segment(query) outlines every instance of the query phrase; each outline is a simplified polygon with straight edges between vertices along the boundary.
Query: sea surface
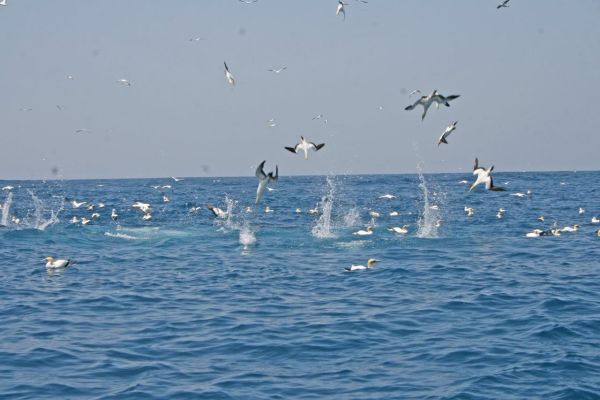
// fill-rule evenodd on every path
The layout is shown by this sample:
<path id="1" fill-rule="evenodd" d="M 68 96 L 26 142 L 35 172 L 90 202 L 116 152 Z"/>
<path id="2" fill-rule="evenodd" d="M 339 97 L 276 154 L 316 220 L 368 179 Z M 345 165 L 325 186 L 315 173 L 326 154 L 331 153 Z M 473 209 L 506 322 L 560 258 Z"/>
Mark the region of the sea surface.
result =
<path id="1" fill-rule="evenodd" d="M 212 178 L 55 181 L 0 181 L 15 188 L 1 191 L 0 234 L 0 399 L 595 399 L 600 398 L 600 239 L 590 218 L 600 215 L 600 172 L 496 173 L 495 184 L 507 188 L 507 192 L 467 191 L 473 176 L 468 172 L 460 174 L 282 177 L 255 207 L 256 178 Z M 580 224 L 579 231 L 555 237 L 526 238 L 527 231 Z M 46 270 L 45 256 L 72 259 L 76 264 L 63 270 Z M 136 200 L 151 203 L 152 219 L 144 222 L 141 211 L 130 207 Z M 367 271 L 344 272 L 351 264 L 365 264 L 370 257 L 382 260 Z M 90 217 L 94 211 L 101 215 L 89 225 L 71 224 L 72 217 Z M 228 211 L 228 218 L 217 218 L 205 207 L 210 204 Z M 95 204 L 96 209 L 72 208 L 72 199 Z M 390 233 L 386 228 L 409 224 L 407 235 Z M 374 229 L 371 236 L 352 235 L 370 224 Z M 116 222 L 109 218 L 113 207 L 120 216 Z M 474 207 L 474 215 L 468 218 L 464 206 Z M 495 215 L 500 207 L 506 210 L 501 219 Z M 379 198 L 386 193 L 397 198 Z"/>

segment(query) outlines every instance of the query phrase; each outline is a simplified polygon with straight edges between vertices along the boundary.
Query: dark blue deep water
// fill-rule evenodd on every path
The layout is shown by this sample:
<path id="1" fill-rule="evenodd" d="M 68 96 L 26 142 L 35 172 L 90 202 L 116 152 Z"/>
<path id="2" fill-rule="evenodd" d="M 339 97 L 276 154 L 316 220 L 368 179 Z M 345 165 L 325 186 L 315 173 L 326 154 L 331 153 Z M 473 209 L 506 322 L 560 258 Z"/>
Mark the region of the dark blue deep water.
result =
<path id="1" fill-rule="evenodd" d="M 472 174 L 414 175 L 310 177 L 282 177 L 275 190 L 267 193 L 259 208 L 254 205 L 256 178 L 189 178 L 176 183 L 172 179 L 0 182 L 15 188 L 0 193 L 6 227 L 0 229 L 0 398 L 5 399 L 184 399 L 600 399 L 600 239 L 590 218 L 600 215 L 600 172 L 563 173 L 496 173 L 495 184 L 507 187 L 508 192 L 467 191 Z M 580 224 L 579 231 L 555 237 L 525 238 L 527 231 Z M 76 265 L 62 270 L 46 270 L 44 256 L 75 259 Z M 368 271 L 343 272 L 350 264 L 364 264 L 369 257 L 382 260 Z M 152 204 L 152 219 L 146 222 L 132 204 L 139 200 Z M 209 203 L 230 211 L 230 219 L 216 219 L 205 207 Z M 101 217 L 87 226 L 69 223 L 72 217 L 90 216 L 97 211 Z M 106 205 L 91 211 L 71 206 L 72 199 Z M 371 237 L 351 234 L 369 223 L 375 227 Z M 409 224 L 408 235 L 396 235 L 385 228 Z M 120 214 L 117 223 L 109 219 L 112 207 Z M 464 206 L 474 207 L 474 216 L 467 217 Z M 502 219 L 495 217 L 500 206 L 506 209 Z M 378 198 L 387 192 L 398 196 L 394 199 Z M 318 204 L 320 215 L 306 213 Z M 368 211 L 382 214 L 372 222 Z M 524 198 L 510 195 L 530 191 Z"/>

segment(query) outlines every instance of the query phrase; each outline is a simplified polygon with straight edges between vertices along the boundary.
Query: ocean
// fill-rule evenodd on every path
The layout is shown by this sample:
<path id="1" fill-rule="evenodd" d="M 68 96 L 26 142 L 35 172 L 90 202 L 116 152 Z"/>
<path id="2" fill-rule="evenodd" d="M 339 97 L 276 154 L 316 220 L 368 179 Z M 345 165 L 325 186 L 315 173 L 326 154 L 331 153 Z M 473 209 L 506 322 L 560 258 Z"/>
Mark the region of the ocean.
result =
<path id="1" fill-rule="evenodd" d="M 467 190 L 474 177 L 468 172 L 456 174 L 282 177 L 255 207 L 256 178 L 189 178 L 176 182 L 170 178 L 115 180 L 0 181 L 0 186 L 15 186 L 0 192 L 0 268 L 0 399 L 548 399 L 600 399 L 600 239 L 590 218 L 600 215 L 600 172 L 495 173 L 495 183 L 508 191 Z M 537 228 L 544 230 L 579 224 L 579 231 L 529 239 L 525 234 Z M 73 259 L 74 266 L 57 270 L 45 269 L 44 256 Z M 150 202 L 152 219 L 145 221 L 132 204 L 137 201 Z M 345 272 L 351 264 L 365 264 L 370 257 L 381 260 L 368 270 Z M 71 223 L 72 218 L 90 217 L 95 211 L 101 215 L 86 226 Z M 215 218 L 206 205 L 211 204 L 228 212 L 227 218 Z M 96 209 L 72 208 L 72 199 L 95 204 Z M 391 233 L 387 227 L 409 225 L 406 235 Z M 367 226 L 373 227 L 373 235 L 353 235 Z M 116 222 L 109 217 L 114 207 L 119 216 Z M 464 207 L 474 207 L 474 215 L 467 216 Z M 498 208 L 507 210 L 498 219 Z"/>

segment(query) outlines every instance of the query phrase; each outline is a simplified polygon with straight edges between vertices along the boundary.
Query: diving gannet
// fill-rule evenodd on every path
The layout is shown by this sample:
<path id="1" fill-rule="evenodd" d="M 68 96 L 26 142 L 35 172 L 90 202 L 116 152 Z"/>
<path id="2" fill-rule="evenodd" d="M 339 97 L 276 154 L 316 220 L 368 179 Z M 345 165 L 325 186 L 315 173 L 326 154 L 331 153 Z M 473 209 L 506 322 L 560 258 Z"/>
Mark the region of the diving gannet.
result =
<path id="1" fill-rule="evenodd" d="M 438 140 L 438 146 L 442 143 L 448 144 L 447 139 L 446 141 L 447 138 L 456 128 L 458 121 L 455 121 L 455 122 L 448 125 L 443 133 Z"/>
<path id="2" fill-rule="evenodd" d="M 265 175 L 264 169 L 264 165 L 266 161 L 265 159 L 264 161 L 260 163 L 255 172 L 255 176 L 257 177 L 259 181 L 257 189 L 257 193 L 256 197 L 255 204 L 258 204 L 262 198 L 266 187 L 268 183 L 273 182 L 277 182 L 278 178 L 278 167 L 276 164 L 276 171 L 274 176 L 272 171 Z"/>
<path id="3" fill-rule="evenodd" d="M 297 144 L 293 147 L 283 147 L 287 150 L 293 153 L 298 153 L 299 150 L 302 150 L 304 153 L 304 159 L 307 160 L 308 158 L 308 150 L 312 150 L 317 151 L 324 147 L 325 143 L 317 144 L 316 144 L 312 142 L 307 142 L 303 136 L 301 136 L 301 142 Z"/>
<path id="4" fill-rule="evenodd" d="M 340 13 L 343 14 L 343 18 L 345 21 L 345 10 L 344 6 L 349 4 L 345 3 L 344 3 L 340 0 L 338 2 L 338 3 L 336 11 L 336 15 L 337 17 Z"/>
<path id="5" fill-rule="evenodd" d="M 595 216 L 593 216 L 591 220 L 591 223 L 596 224 L 596 223 L 600 223 L 600 219 L 599 219 Z"/>
<path id="6" fill-rule="evenodd" d="M 228 82 L 230 84 L 233 86 L 235 85 L 235 79 L 231 73 L 230 72 L 226 63 L 227 62 L 224 62 L 225 70 L 225 75 Z"/>
<path id="7" fill-rule="evenodd" d="M 491 174 L 494 168 L 494 165 L 487 169 L 479 166 L 477 157 L 475 163 L 473 170 L 473 175 L 477 175 L 477 180 L 469 187 L 469 192 L 471 191 L 481 183 L 485 183 L 485 187 L 487 190 L 498 191 L 505 191 L 505 189 L 501 187 L 497 187 L 493 185 L 493 180 Z"/>
<path id="8" fill-rule="evenodd" d="M 50 256 L 43 258 L 43 261 L 46 261 L 46 268 L 52 269 L 53 268 L 57 269 L 58 268 L 64 268 L 68 266 L 73 264 L 71 260 L 69 259 L 66 260 L 62 259 L 54 259 L 54 258 Z"/>
<path id="9" fill-rule="evenodd" d="M 208 205 L 207 208 L 213 213 L 215 217 L 222 218 L 226 218 L 227 216 L 227 212 L 226 212 L 221 209 L 217 207 L 211 206 L 213 205 Z"/>
<path id="10" fill-rule="evenodd" d="M 449 101 L 453 100 L 461 96 L 459 95 L 442 96 L 437 90 L 434 90 L 431 95 L 427 96 L 423 96 L 413 104 L 406 107 L 405 110 L 410 110 L 414 109 L 418 105 L 423 106 L 424 110 L 422 116 L 422 120 L 424 119 L 428 110 L 431 105 L 435 102 L 438 107 L 440 103 L 450 107 Z"/>
<path id="11" fill-rule="evenodd" d="M 349 272 L 350 272 L 358 270 L 366 270 L 372 268 L 372 265 L 375 263 L 380 261 L 381 260 L 373 259 L 369 259 L 366 266 L 362 265 L 351 265 L 350 267 L 346 267 L 345 270 Z"/>

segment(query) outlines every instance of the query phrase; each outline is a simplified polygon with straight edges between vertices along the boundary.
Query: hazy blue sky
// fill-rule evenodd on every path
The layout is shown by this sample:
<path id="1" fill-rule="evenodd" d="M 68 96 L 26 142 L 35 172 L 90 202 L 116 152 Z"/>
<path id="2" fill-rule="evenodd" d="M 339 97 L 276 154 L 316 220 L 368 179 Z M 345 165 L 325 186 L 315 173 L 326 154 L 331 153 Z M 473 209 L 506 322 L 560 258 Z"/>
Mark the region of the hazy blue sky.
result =
<path id="1" fill-rule="evenodd" d="M 0 46 L 2 57 L 0 84 L 1 179 L 52 177 L 52 167 L 58 168 L 58 177 L 71 178 L 180 176 L 205 176 L 202 165 L 210 166 L 209 175 L 253 175 L 255 165 L 266 158 L 268 171 L 277 163 L 281 174 L 372 173 L 414 172 L 420 159 L 428 172 L 469 170 L 476 155 L 484 165 L 494 164 L 497 171 L 522 170 L 579 170 L 600 168 L 600 1 L 512 0 L 510 8 L 496 10 L 496 0 L 446 1 L 411 1 L 369 0 L 368 4 L 348 0 L 346 20 L 335 16 L 336 0 L 262 0 L 249 5 L 233 0 L 142 1 L 8 0 L 7 7 L 0 7 Z M 423 123 L 420 118 L 422 109 L 403 111 L 410 102 L 407 93 L 417 88 L 427 93 L 436 88 L 444 94 L 461 94 L 450 108 L 431 109 Z M 282 149 L 296 143 L 300 135 L 327 145 L 319 153 L 311 153 L 307 161 Z M 449 138 L 450 145 L 436 147 L 436 140 L 448 123 L 458 119 L 458 128 Z M 235 88 L 229 86 L 222 71 L 225 59 L 237 80 Z M 266 69 L 285 65 L 287 70 L 275 76 Z M 134 86 L 124 88 L 115 81 L 128 78 Z M 311 119 L 322 113 L 329 123 Z M 275 118 L 277 126 L 269 129 L 268 119 Z"/>

